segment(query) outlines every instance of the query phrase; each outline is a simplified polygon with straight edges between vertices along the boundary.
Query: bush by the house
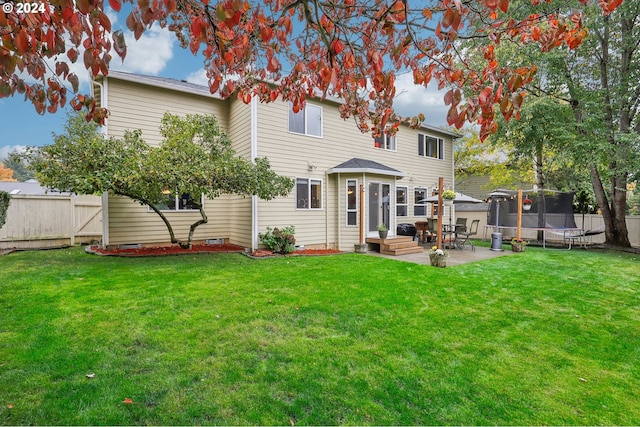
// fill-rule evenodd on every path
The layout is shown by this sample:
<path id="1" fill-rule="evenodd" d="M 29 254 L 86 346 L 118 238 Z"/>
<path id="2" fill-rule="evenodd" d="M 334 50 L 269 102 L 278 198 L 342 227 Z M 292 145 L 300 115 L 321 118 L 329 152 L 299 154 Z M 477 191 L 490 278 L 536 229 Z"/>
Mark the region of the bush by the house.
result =
<path id="1" fill-rule="evenodd" d="M 295 249 L 295 229 L 293 225 L 281 228 L 275 228 L 267 227 L 266 233 L 260 233 L 259 237 L 262 243 L 266 245 L 268 248 L 277 253 L 286 254 L 293 252 Z"/>

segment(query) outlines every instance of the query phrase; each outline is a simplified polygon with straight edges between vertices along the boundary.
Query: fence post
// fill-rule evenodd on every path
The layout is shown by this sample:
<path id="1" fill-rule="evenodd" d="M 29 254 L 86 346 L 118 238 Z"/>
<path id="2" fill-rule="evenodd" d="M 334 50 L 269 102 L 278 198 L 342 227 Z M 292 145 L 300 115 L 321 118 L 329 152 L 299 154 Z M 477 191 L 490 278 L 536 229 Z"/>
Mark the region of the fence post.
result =
<path id="1" fill-rule="evenodd" d="M 70 232 L 70 246 L 75 246 L 76 221 L 75 202 L 76 197 L 73 194 L 69 195 L 70 199 L 70 223 L 71 227 Z"/>

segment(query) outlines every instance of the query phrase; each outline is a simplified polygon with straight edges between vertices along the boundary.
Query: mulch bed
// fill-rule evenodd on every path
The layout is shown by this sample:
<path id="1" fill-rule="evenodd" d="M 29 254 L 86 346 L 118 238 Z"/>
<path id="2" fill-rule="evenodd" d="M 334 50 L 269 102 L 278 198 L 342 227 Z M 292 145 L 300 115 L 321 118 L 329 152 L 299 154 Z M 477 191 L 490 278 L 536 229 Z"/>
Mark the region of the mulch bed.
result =
<path id="1" fill-rule="evenodd" d="M 244 248 L 238 245 L 226 244 L 206 245 L 208 244 L 195 244 L 189 249 L 184 249 L 177 245 L 169 246 L 119 249 L 102 249 L 97 246 L 88 246 L 85 251 L 99 255 L 114 256 L 143 257 L 156 256 L 177 255 L 207 253 L 234 252 L 244 252 Z"/>
<path id="2" fill-rule="evenodd" d="M 177 245 L 169 246 L 119 249 L 102 249 L 97 246 L 87 246 L 85 250 L 89 253 L 106 256 L 141 257 L 194 254 L 207 253 L 242 253 L 251 258 L 265 258 L 283 255 L 276 254 L 269 250 L 257 250 L 250 254 L 245 253 L 244 248 L 240 246 L 231 244 L 218 244 L 214 245 L 200 244 L 195 244 L 189 249 L 182 249 Z M 286 256 L 323 255 L 339 254 L 343 252 L 333 249 L 300 249 Z"/>
<path id="3" fill-rule="evenodd" d="M 261 258 L 279 256 L 307 256 L 328 255 L 341 254 L 342 252 L 338 250 L 332 249 L 303 249 L 297 250 L 289 254 L 285 255 L 278 254 L 266 249 L 260 249 L 252 252 L 251 254 L 246 255 L 253 258 Z"/>

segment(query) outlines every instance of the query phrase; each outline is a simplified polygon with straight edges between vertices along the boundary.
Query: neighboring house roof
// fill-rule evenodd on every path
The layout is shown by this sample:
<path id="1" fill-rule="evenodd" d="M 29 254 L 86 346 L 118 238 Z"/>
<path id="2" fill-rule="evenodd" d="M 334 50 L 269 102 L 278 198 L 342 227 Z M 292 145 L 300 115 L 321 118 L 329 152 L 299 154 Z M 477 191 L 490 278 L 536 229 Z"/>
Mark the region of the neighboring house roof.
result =
<path id="1" fill-rule="evenodd" d="M 212 94 L 208 86 L 188 82 L 185 80 L 179 80 L 154 76 L 143 75 L 111 70 L 107 77 L 143 84 L 151 86 L 209 97 L 216 99 L 223 99 L 218 93 Z M 420 128 L 444 134 L 453 138 L 459 138 L 463 135 L 451 131 L 422 123 Z M 333 97 L 328 97 L 324 100 L 340 104 L 345 103 L 341 99 Z"/>
<path id="2" fill-rule="evenodd" d="M 369 173 L 381 175 L 401 177 L 405 177 L 406 174 L 396 169 L 384 165 L 375 161 L 357 158 L 353 158 L 326 171 L 328 174 L 341 173 Z"/>
<path id="3" fill-rule="evenodd" d="M 12 195 L 46 195 L 44 194 L 53 195 L 67 195 L 70 193 L 62 193 L 50 190 L 46 188 L 41 186 L 36 180 L 29 180 L 25 182 L 0 182 L 0 190 L 8 193 Z"/>

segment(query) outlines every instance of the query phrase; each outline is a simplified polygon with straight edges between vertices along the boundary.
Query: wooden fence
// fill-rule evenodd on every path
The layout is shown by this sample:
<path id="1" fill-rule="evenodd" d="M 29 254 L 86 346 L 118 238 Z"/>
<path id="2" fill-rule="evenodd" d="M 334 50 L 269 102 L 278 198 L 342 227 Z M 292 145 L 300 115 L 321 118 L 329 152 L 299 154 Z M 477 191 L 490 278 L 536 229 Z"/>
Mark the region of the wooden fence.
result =
<path id="1" fill-rule="evenodd" d="M 100 196 L 46 195 L 12 195 L 5 224 L 0 230 L 0 249 L 22 249 L 49 248 L 73 245 L 77 243 L 87 243 L 101 240 L 102 234 L 102 209 Z"/>

